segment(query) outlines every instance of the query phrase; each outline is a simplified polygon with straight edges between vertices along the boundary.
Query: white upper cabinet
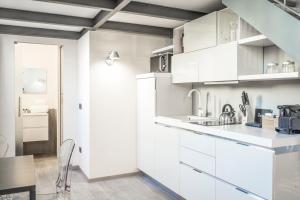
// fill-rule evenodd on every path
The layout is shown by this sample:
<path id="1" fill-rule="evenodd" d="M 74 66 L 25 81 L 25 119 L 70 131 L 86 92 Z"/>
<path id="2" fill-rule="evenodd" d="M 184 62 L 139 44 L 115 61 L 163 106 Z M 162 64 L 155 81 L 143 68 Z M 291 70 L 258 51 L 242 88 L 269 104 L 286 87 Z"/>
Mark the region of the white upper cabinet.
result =
<path id="1" fill-rule="evenodd" d="M 217 54 L 216 49 L 216 47 L 211 47 L 213 48 L 209 48 L 198 51 L 198 57 L 197 55 L 198 60 L 198 64 L 199 68 L 198 71 L 198 75 L 199 77 L 198 82 L 202 82 L 213 81 L 214 79 L 215 67 Z"/>
<path id="2" fill-rule="evenodd" d="M 187 23 L 184 26 L 184 52 L 189 52 L 193 51 L 207 48 L 212 47 L 217 45 L 217 11 L 212 13 L 204 16 Z"/>
<path id="3" fill-rule="evenodd" d="M 215 58 L 214 73 L 213 81 L 232 81 L 237 80 L 238 70 L 237 72 L 238 66 L 238 47 L 237 43 L 233 42 L 234 43 L 230 43 L 219 45 L 217 46 L 214 52 L 216 56 Z"/>
<path id="4" fill-rule="evenodd" d="M 224 44 L 214 47 L 187 53 L 180 54 L 173 56 L 173 60 L 172 67 L 173 65 L 172 74 L 172 78 L 173 83 L 205 82 L 228 81 L 232 81 L 237 80 L 238 70 L 238 63 L 239 65 L 238 56 L 238 47 L 237 43 L 227 43 L 229 44 Z"/>
<path id="5" fill-rule="evenodd" d="M 237 81 L 239 75 L 245 75 L 261 73 L 263 66 L 263 48 L 255 46 L 238 45 L 239 38 L 243 35 L 246 35 L 245 26 L 236 14 L 229 9 L 226 9 L 206 15 L 200 18 L 187 23 L 184 26 L 184 53 L 173 55 L 172 68 L 173 83 L 211 82 Z"/>
<path id="6" fill-rule="evenodd" d="M 185 83 L 198 82 L 199 78 L 198 77 L 198 70 L 199 66 L 198 57 L 198 52 L 189 52 L 191 53 L 186 53 L 174 55 L 172 58 L 172 82 L 175 83 Z"/>

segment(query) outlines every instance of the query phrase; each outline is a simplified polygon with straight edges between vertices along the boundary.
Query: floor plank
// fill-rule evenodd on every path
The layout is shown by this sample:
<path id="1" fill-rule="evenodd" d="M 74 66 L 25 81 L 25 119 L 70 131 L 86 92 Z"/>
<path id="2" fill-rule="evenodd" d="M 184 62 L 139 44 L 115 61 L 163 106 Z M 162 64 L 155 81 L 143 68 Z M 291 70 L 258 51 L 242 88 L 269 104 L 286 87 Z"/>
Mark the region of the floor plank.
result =
<path id="1" fill-rule="evenodd" d="M 174 198 L 146 178 L 140 175 L 119 178 L 117 179 L 106 180 L 90 183 L 89 184 L 83 175 L 80 170 L 72 170 L 72 184 L 71 189 L 70 199 L 75 200 L 170 200 L 174 199 Z M 37 200 L 49 200 L 54 198 L 55 196 L 48 193 L 55 193 L 55 183 L 57 176 L 57 159 L 54 157 L 44 157 L 40 158 L 35 158 L 36 173 L 37 179 Z M 20 194 L 12 196 L 14 200 L 24 200 L 29 199 L 27 194 Z"/>

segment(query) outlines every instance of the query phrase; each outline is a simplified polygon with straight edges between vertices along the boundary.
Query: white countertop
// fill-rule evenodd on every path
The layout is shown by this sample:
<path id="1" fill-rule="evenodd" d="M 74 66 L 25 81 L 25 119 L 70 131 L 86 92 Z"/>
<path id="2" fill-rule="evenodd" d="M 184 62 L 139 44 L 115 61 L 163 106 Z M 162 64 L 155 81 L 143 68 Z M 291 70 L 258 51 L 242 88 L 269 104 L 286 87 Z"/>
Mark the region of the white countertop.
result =
<path id="1" fill-rule="evenodd" d="M 48 113 L 23 113 L 23 116 L 43 116 L 48 115 Z"/>
<path id="2" fill-rule="evenodd" d="M 159 116 L 154 119 L 155 122 L 175 127 L 181 128 L 206 134 L 242 142 L 256 145 L 268 148 L 275 148 L 289 146 L 300 145 L 300 135 L 293 135 L 279 134 L 275 131 L 258 128 L 245 126 L 240 124 L 236 125 L 214 126 L 203 126 L 189 123 L 183 121 L 183 117 L 177 116 L 163 117 L 165 116 Z"/>

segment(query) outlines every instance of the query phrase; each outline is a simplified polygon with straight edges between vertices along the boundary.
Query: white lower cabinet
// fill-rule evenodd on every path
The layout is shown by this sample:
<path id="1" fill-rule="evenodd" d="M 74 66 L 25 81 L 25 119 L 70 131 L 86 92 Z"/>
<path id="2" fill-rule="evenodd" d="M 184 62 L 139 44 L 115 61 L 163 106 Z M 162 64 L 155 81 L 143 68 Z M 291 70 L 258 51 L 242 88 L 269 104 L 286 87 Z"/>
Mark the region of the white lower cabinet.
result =
<path id="1" fill-rule="evenodd" d="M 179 140 L 178 129 L 167 127 L 160 125 L 156 125 L 156 132 L 155 163 L 155 175 L 157 180 L 162 184 L 173 191 L 177 193 L 179 192 L 179 150 L 178 152 L 179 144 Z"/>
<path id="2" fill-rule="evenodd" d="M 225 181 L 238 186 L 257 195 L 269 200 L 273 199 L 273 169 L 274 151 L 267 149 L 241 143 L 237 142 L 218 139 L 216 142 L 216 177 L 217 177 Z"/>
<path id="3" fill-rule="evenodd" d="M 200 170 L 211 175 L 215 175 L 215 158 L 189 149 L 184 147 L 180 147 L 180 161 L 188 165 L 195 167 L 195 168 Z"/>
<path id="4" fill-rule="evenodd" d="M 233 186 L 221 181 L 217 180 L 216 181 L 216 200 L 264 200 L 264 199 L 254 195 L 240 188 Z"/>
<path id="5" fill-rule="evenodd" d="M 180 164 L 180 195 L 187 200 L 215 200 L 215 179 L 212 177 L 204 173 L 184 164 Z M 224 200 L 226 199 L 221 199 Z"/>

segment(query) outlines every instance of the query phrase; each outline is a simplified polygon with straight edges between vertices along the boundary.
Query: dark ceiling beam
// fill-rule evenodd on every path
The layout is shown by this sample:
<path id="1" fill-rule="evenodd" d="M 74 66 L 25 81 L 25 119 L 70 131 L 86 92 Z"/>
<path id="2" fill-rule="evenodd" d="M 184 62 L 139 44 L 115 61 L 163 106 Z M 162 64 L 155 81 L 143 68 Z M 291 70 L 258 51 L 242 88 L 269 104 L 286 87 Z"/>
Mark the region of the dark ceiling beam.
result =
<path id="1" fill-rule="evenodd" d="M 126 0 L 34 0 L 36 1 L 40 1 L 53 3 L 57 3 L 71 5 L 96 8 L 104 10 L 114 11 L 117 7 L 122 5 L 124 2 L 126 6 L 120 12 L 126 12 L 139 14 L 144 15 L 157 17 L 176 20 L 189 21 L 200 17 L 206 14 L 206 13 L 187 10 L 182 9 L 163 6 L 145 3 L 132 1 L 127 5 L 126 4 Z"/>
<path id="2" fill-rule="evenodd" d="M 85 28 L 93 27 L 93 20 L 88 18 L 77 17 L 61 15 L 52 14 L 37 12 L 19 10 L 3 8 L 0 8 L 0 19 L 4 19 L 21 21 L 32 22 L 45 23 L 50 24 L 63 25 L 81 27 L 87 27 Z"/>
<path id="3" fill-rule="evenodd" d="M 69 39 L 76 40 L 80 38 L 80 33 L 78 32 L 68 31 L 56 30 L 50 29 L 32 28 L 19 26 L 1 25 L 0 26 L 0 34 L 10 34 L 15 35 L 30 36 L 43 37 L 52 38 Z"/>
<path id="4" fill-rule="evenodd" d="M 116 7 L 118 3 L 117 0 L 36 0 L 34 1 L 39 1 L 53 3 L 64 4 L 78 6 L 85 7 L 98 8 L 106 10 L 112 10 Z"/>
<path id="5" fill-rule="evenodd" d="M 150 16 L 158 17 L 162 18 L 178 20 L 189 21 L 200 17 L 206 14 L 206 13 L 192 11 L 181 9 L 168 7 L 157 5 L 144 3 L 132 1 L 120 12 L 126 12 L 133 13 Z"/>
<path id="6" fill-rule="evenodd" d="M 173 35 L 173 29 L 167 28 L 158 27 L 143 25 L 134 24 L 128 23 L 116 22 L 112 21 L 108 21 L 99 28 L 102 29 L 107 29 L 121 31 L 134 33 L 145 34 L 155 35 L 169 37 L 170 39 Z"/>
<path id="7" fill-rule="evenodd" d="M 132 0 L 118 0 L 117 5 L 112 11 L 104 11 L 104 10 L 99 12 L 98 14 L 94 19 L 94 28 L 96 29 L 100 27 L 104 24 L 114 15 L 128 5 Z"/>

